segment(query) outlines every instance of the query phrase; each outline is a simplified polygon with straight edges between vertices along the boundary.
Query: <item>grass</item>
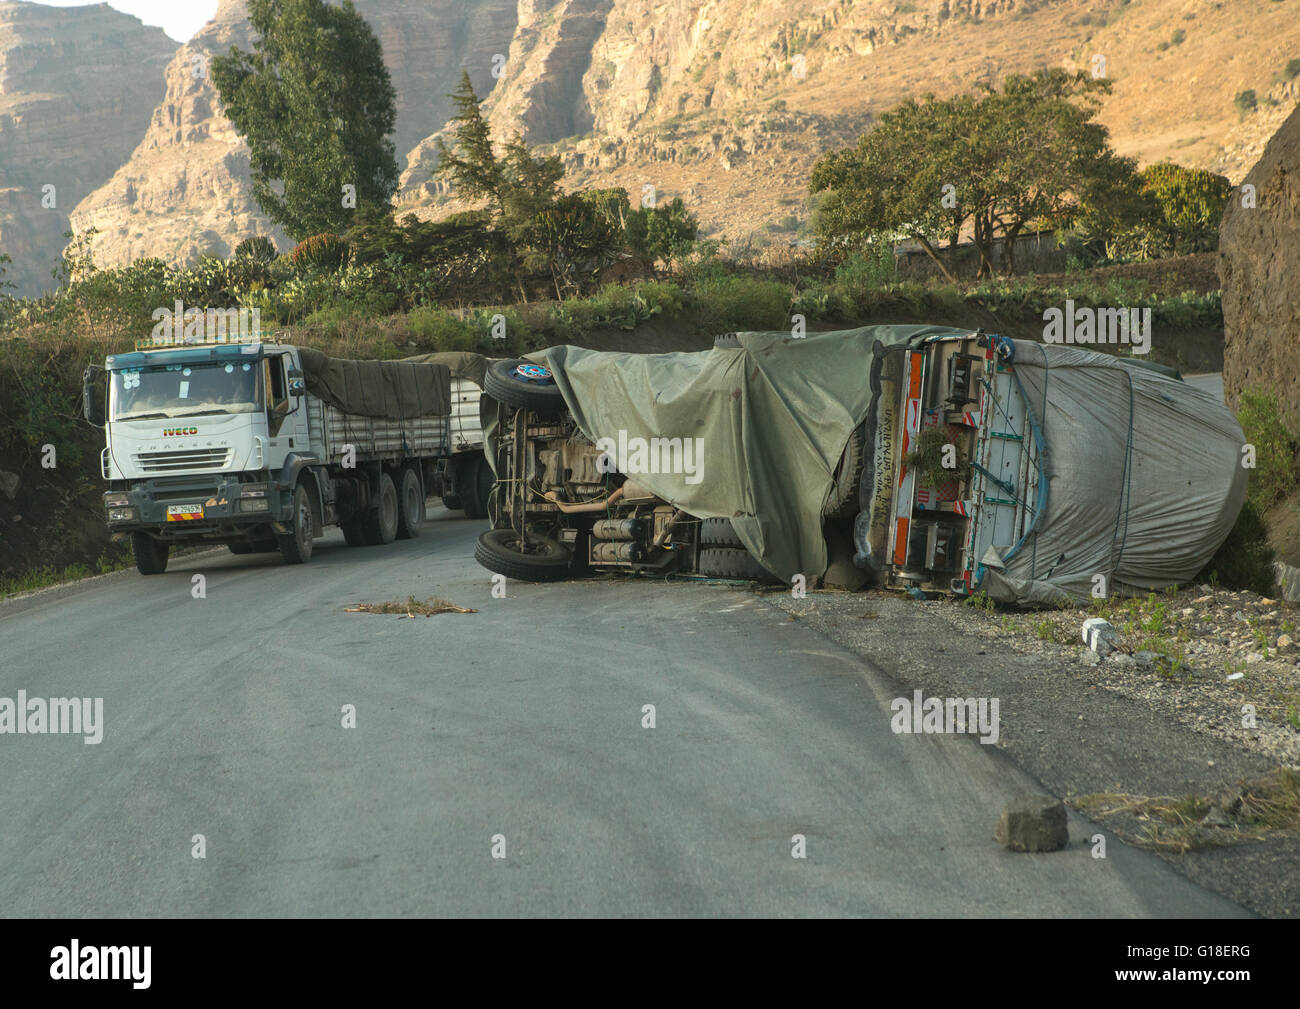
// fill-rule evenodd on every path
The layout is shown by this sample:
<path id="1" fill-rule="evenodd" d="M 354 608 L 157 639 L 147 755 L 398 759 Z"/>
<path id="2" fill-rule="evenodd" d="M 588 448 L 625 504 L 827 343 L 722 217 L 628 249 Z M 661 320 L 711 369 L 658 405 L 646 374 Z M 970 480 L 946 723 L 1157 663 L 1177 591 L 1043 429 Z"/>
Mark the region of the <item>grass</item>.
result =
<path id="1" fill-rule="evenodd" d="M 0 577 L 0 600 L 74 581 L 131 567 L 133 563 L 129 550 L 124 551 L 110 547 L 96 562 L 93 569 L 86 564 L 76 563 L 60 568 L 45 566 L 25 572 L 15 576 Z"/>
<path id="2" fill-rule="evenodd" d="M 1144 823 L 1136 842 L 1147 848 L 1183 852 L 1300 831 L 1300 772 L 1283 767 L 1259 778 L 1243 782 L 1219 796 L 1188 794 L 1180 797 L 1162 796 L 1141 796 L 1119 792 L 1097 793 L 1070 799 L 1070 804 L 1090 817 L 1103 820 L 1120 815 L 1132 816 Z M 1206 822 L 1212 812 L 1216 813 L 1215 822 Z"/>
<path id="3" fill-rule="evenodd" d="M 427 600 L 418 600 L 412 595 L 405 601 L 391 601 L 378 604 L 364 603 L 345 608 L 345 612 L 356 613 L 356 612 L 396 616 L 413 619 L 417 616 L 431 616 L 444 613 L 476 613 L 478 610 L 461 607 L 447 600 L 435 597 Z"/>

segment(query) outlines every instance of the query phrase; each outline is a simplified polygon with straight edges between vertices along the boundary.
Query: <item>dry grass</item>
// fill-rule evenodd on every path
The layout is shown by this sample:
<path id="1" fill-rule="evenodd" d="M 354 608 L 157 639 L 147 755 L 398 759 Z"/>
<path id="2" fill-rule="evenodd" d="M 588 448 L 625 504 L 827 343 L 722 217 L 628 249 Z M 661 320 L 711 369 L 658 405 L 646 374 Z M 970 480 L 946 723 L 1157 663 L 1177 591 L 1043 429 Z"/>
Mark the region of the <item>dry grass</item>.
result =
<path id="1" fill-rule="evenodd" d="M 1239 784 L 1214 797 L 1201 795 L 1169 796 L 1141 796 L 1125 793 L 1098 793 L 1071 798 L 1069 804 L 1092 818 L 1103 820 L 1117 816 L 1133 817 L 1144 825 L 1135 840 L 1140 846 L 1183 853 L 1195 849 L 1218 846 L 1245 840 L 1260 840 L 1276 834 L 1300 832 L 1300 771 L 1283 767 L 1263 777 Z"/>
<path id="2" fill-rule="evenodd" d="M 417 616 L 428 617 L 443 613 L 476 613 L 478 610 L 462 607 L 441 598 L 433 598 L 423 601 L 418 600 L 412 595 L 405 601 L 391 601 L 379 604 L 365 603 L 350 607 L 345 607 L 345 612 L 354 613 L 367 613 L 396 616 L 413 619 Z"/>

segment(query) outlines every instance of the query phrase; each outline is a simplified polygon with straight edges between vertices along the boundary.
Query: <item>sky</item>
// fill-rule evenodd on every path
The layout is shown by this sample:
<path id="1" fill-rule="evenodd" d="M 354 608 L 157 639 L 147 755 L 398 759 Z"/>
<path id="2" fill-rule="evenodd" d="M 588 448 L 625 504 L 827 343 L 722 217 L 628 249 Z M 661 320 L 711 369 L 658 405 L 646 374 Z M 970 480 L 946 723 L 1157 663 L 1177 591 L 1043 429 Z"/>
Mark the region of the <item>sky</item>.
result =
<path id="1" fill-rule="evenodd" d="M 121 12 L 135 16 L 148 25 L 161 27 L 170 37 L 178 42 L 186 42 L 215 14 L 219 0 L 108 0 L 109 6 Z M 100 0 L 40 0 L 44 5 L 60 7 L 88 6 Z"/>

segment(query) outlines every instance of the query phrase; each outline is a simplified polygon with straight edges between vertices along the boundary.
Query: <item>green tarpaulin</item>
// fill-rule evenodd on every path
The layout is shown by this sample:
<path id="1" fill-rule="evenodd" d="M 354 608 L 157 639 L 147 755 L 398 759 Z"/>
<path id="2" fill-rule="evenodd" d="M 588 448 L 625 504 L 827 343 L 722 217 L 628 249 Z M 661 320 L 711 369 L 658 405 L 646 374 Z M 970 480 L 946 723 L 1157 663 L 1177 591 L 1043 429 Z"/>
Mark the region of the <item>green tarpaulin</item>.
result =
<path id="1" fill-rule="evenodd" d="M 692 353 L 648 354 L 596 352 L 570 346 L 554 347 L 528 356 L 550 367 L 578 426 L 590 440 L 609 439 L 618 450 L 612 453 L 620 471 L 668 502 L 699 518 L 729 518 L 750 552 L 783 581 L 802 573 L 811 581 L 826 571 L 827 553 L 820 515 L 832 487 L 833 473 L 853 429 L 866 418 L 871 394 L 869 378 L 873 348 L 965 331 L 919 326 L 875 326 L 795 338 L 787 331 L 738 333 L 739 346 Z M 639 472 L 638 467 L 667 457 L 698 464 L 698 472 Z M 652 439 L 696 439 L 678 451 Z"/>

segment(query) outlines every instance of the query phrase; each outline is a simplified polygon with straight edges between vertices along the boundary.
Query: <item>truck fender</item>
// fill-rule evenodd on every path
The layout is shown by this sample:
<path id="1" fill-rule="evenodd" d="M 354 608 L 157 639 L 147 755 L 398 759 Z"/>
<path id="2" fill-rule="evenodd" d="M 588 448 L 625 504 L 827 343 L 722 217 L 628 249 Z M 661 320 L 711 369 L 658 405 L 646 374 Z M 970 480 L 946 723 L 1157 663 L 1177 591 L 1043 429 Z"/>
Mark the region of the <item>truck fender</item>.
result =
<path id="1" fill-rule="evenodd" d="M 327 494 L 328 487 L 322 485 L 321 476 L 317 469 L 323 464 L 316 456 L 293 453 L 288 456 L 282 469 L 275 476 L 282 487 L 292 490 L 301 479 L 305 480 L 313 511 L 313 517 L 318 529 L 324 526 L 324 503 L 332 499 L 332 495 Z"/>

